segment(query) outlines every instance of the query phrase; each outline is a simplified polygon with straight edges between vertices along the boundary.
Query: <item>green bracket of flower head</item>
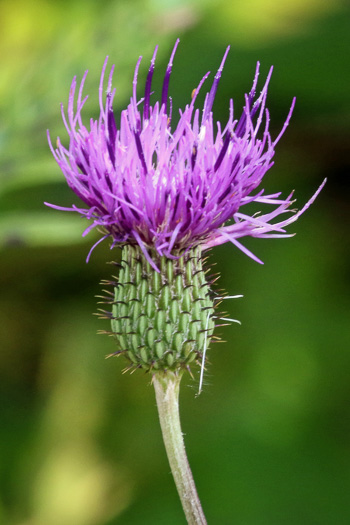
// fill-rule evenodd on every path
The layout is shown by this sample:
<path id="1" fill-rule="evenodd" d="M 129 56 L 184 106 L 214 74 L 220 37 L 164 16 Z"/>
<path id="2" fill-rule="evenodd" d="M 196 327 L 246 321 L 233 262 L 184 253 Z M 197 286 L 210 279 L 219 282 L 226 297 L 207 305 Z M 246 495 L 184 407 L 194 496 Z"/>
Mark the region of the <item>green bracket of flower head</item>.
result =
<path id="1" fill-rule="evenodd" d="M 176 370 L 187 368 L 194 362 L 200 362 L 205 348 L 209 343 L 214 330 L 214 307 L 209 288 L 202 265 L 201 250 L 197 247 L 176 260 L 157 256 L 155 261 L 161 272 L 153 269 L 138 247 L 127 245 L 123 248 L 119 279 L 115 289 L 112 313 L 112 330 L 120 350 L 129 360 L 132 368 L 141 368 L 145 370 Z"/>

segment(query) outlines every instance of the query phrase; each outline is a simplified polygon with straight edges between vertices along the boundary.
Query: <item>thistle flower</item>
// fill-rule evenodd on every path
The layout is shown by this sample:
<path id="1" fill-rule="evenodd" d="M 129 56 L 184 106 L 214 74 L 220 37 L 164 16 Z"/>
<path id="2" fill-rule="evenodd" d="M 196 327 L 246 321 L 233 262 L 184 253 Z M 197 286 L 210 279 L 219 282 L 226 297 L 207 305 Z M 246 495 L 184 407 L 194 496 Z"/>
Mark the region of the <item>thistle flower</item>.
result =
<path id="1" fill-rule="evenodd" d="M 105 238 L 111 237 L 111 247 L 123 246 L 122 267 L 113 293 L 112 312 L 103 312 L 112 322 L 112 332 L 120 347 L 116 354 L 124 353 L 132 366 L 152 370 L 187 368 L 194 361 L 200 363 L 203 369 L 207 343 L 213 336 L 215 321 L 213 296 L 203 271 L 201 258 L 203 250 L 230 241 L 254 260 L 262 262 L 237 240 L 245 236 L 265 238 L 290 236 L 285 229 L 307 209 L 317 196 L 322 186 L 300 211 L 290 210 L 294 193 L 283 199 L 279 193 L 266 195 L 259 187 L 265 174 L 272 165 L 276 146 L 289 123 L 295 102 L 294 98 L 282 130 L 275 139 L 269 133 L 269 113 L 266 107 L 267 90 L 272 72 L 271 68 L 260 94 L 256 96 L 259 68 L 258 62 L 251 91 L 245 97 L 245 105 L 239 118 L 235 119 L 232 99 L 229 106 L 229 118 L 224 128 L 218 121 L 214 126 L 212 108 L 228 51 L 228 47 L 205 99 L 202 111 L 195 107 L 197 96 L 209 74 L 205 75 L 193 92 L 191 101 L 180 114 L 177 125 L 172 129 L 172 100 L 167 96 L 173 61 L 178 44 L 177 39 L 166 70 L 160 100 L 151 105 L 151 87 L 157 51 L 156 46 L 147 75 L 143 99 L 137 100 L 137 80 L 141 57 L 136 64 L 131 101 L 122 113 L 118 127 L 113 108 L 115 90 L 112 86 L 113 66 L 109 74 L 105 104 L 103 98 L 105 74 L 108 56 L 104 64 L 99 87 L 100 115 L 98 121 L 90 119 L 90 130 L 83 125 L 81 113 L 87 97 L 83 98 L 84 75 L 76 97 L 77 80 L 73 79 L 69 96 L 67 118 L 62 105 L 62 115 L 70 140 L 68 149 L 58 140 L 54 150 L 49 137 L 51 150 L 70 187 L 87 206 L 66 208 L 50 204 L 53 208 L 74 211 L 92 221 L 84 235 L 96 226 L 104 234 L 90 251 Z M 270 206 L 270 210 L 250 216 L 243 212 L 244 206 L 252 202 Z"/>
<path id="2" fill-rule="evenodd" d="M 231 99 L 227 125 L 214 124 L 212 108 L 228 51 L 228 47 L 205 100 L 202 112 L 195 105 L 198 94 L 209 74 L 205 75 L 193 92 L 191 101 L 180 113 L 177 125 L 172 128 L 172 105 L 168 90 L 174 57 L 178 44 L 176 40 L 166 71 L 160 100 L 151 104 L 151 87 L 157 50 L 153 53 L 142 100 L 137 98 L 137 80 L 141 57 L 136 64 L 131 102 L 121 113 L 119 127 L 116 122 L 113 106 L 115 91 L 112 87 L 113 66 L 110 71 L 105 103 L 103 97 L 107 58 L 104 64 L 99 88 L 100 114 L 98 121 L 90 119 L 90 130 L 83 125 L 81 113 L 87 97 L 83 98 L 84 75 L 76 97 L 77 80 L 73 79 L 69 96 L 67 118 L 62 105 L 62 116 L 70 139 L 69 148 L 64 147 L 58 138 L 56 149 L 49 141 L 52 152 L 70 187 L 87 207 L 64 208 L 51 204 L 54 209 L 74 211 L 92 221 L 83 236 L 95 227 L 104 233 L 99 241 L 111 237 L 111 247 L 123 247 L 118 281 L 107 281 L 114 289 L 104 300 L 111 305 L 112 311 L 102 310 L 102 317 L 110 318 L 118 349 L 113 355 L 124 354 L 129 361 L 129 369 L 141 368 L 152 373 L 161 426 L 170 464 L 186 516 L 189 524 L 206 524 L 187 459 L 181 431 L 178 408 L 179 386 L 183 371 L 197 362 L 201 367 L 200 389 L 208 344 L 213 337 L 215 324 L 220 315 L 215 313 L 215 306 L 219 297 L 214 295 L 203 268 L 202 251 L 212 247 L 230 241 L 255 261 L 262 262 L 240 243 L 239 239 L 246 236 L 265 238 L 290 236 L 285 229 L 307 209 L 321 191 L 323 184 L 300 211 L 292 210 L 293 193 L 283 199 L 279 193 L 266 195 L 260 185 L 265 174 L 273 164 L 275 148 L 289 123 L 294 106 L 294 99 L 281 132 L 273 140 L 269 131 L 269 115 L 266 104 L 268 86 L 272 72 L 271 68 L 260 94 L 256 96 L 259 68 L 258 62 L 251 91 L 245 97 L 245 105 L 239 118 L 235 118 Z M 252 202 L 270 206 L 269 210 L 250 216 L 243 212 L 243 207 Z"/>
<path id="3" fill-rule="evenodd" d="M 282 199 L 280 193 L 265 195 L 264 189 L 258 189 L 266 172 L 272 167 L 275 148 L 289 123 L 295 102 L 294 98 L 286 120 L 278 136 L 273 139 L 269 131 L 269 113 L 266 107 L 267 90 L 272 72 L 271 68 L 260 94 L 256 97 L 259 68 L 258 62 L 251 91 L 245 98 L 245 105 L 239 118 L 235 119 L 232 99 L 229 108 L 229 118 L 224 128 L 213 120 L 212 108 L 229 47 L 226 51 L 204 103 L 202 111 L 195 107 L 196 98 L 209 73 L 204 76 L 193 93 L 191 101 L 180 114 L 177 125 L 172 129 L 172 104 L 167 95 L 177 41 L 171 55 L 164 78 L 161 99 L 151 105 L 151 86 L 157 50 L 155 50 L 147 76 L 143 98 L 139 101 L 137 97 L 137 80 L 141 57 L 137 62 L 133 83 L 133 93 L 127 108 L 121 112 L 119 128 L 113 110 L 115 91 L 112 87 L 113 65 L 108 78 L 106 102 L 103 102 L 104 82 L 107 59 L 104 64 L 99 88 L 100 102 L 100 116 L 98 121 L 91 120 L 89 130 L 82 123 L 81 112 L 87 97 L 81 98 L 87 71 L 80 85 L 75 107 L 77 80 L 73 79 L 69 96 L 67 119 L 62 106 L 62 115 L 70 140 L 69 149 L 65 148 L 58 138 L 56 150 L 48 140 L 54 157 L 63 172 L 70 187 L 87 207 L 64 208 L 50 204 L 52 208 L 74 211 L 93 221 L 83 235 L 95 227 L 105 232 L 100 241 L 110 236 L 112 249 L 116 244 L 138 246 L 151 266 L 158 271 L 154 255 L 171 259 L 176 258 L 199 245 L 203 250 L 230 241 L 256 261 L 262 262 L 238 241 L 243 237 L 287 237 L 285 227 L 297 220 L 315 199 L 321 188 L 300 211 L 290 210 L 294 193 Z M 251 202 L 275 206 L 274 210 L 249 216 L 243 212 L 243 207 Z M 285 219 L 285 211 L 291 211 L 291 215 Z"/>

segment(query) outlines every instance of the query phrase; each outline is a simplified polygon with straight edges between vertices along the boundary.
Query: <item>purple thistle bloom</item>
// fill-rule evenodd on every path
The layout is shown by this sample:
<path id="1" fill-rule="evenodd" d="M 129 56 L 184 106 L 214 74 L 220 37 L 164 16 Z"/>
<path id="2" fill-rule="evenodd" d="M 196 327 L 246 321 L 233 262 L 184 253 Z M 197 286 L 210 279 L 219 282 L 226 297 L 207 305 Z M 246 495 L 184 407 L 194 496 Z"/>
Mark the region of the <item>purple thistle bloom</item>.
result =
<path id="1" fill-rule="evenodd" d="M 223 129 L 218 121 L 214 127 L 212 106 L 229 48 L 227 48 L 210 90 L 206 96 L 202 112 L 194 107 L 196 98 L 209 73 L 205 75 L 194 92 L 191 101 L 181 113 L 176 129 L 171 128 L 171 99 L 167 96 L 173 60 L 179 40 L 177 40 L 171 55 L 164 78 L 161 100 L 151 104 L 151 86 L 157 50 L 153 54 L 145 86 L 144 98 L 138 102 L 136 91 L 141 56 L 136 65 L 133 83 L 133 93 L 128 106 L 121 114 L 119 128 L 112 109 L 115 91 L 112 87 L 113 66 L 109 74 L 106 102 L 103 102 L 104 79 L 108 56 L 103 67 L 99 89 L 100 115 L 98 121 L 91 119 L 89 130 L 82 123 L 81 112 L 87 97 L 81 99 L 87 71 L 83 77 L 75 104 L 77 80 L 73 79 L 69 96 L 67 119 L 62 106 L 62 116 L 70 138 L 69 149 L 65 148 L 58 138 L 55 150 L 49 138 L 51 150 L 70 187 L 88 208 L 64 208 L 50 204 L 54 209 L 74 211 L 93 221 L 83 235 L 96 226 L 105 233 L 99 242 L 108 237 L 112 238 L 112 249 L 117 243 L 138 245 L 153 268 L 152 252 L 168 258 L 176 258 L 199 244 L 204 249 L 230 241 L 256 261 L 262 262 L 237 240 L 244 236 L 261 237 L 288 237 L 285 227 L 297 220 L 316 198 L 324 183 L 300 211 L 290 210 L 293 194 L 282 200 L 280 193 L 265 195 L 263 189 L 257 190 L 265 174 L 273 164 L 275 147 L 289 123 L 295 102 L 295 98 L 280 134 L 273 141 L 269 132 L 269 113 L 266 107 L 267 90 L 272 72 L 271 68 L 261 93 L 256 98 L 256 89 L 259 72 L 258 62 L 251 92 L 245 96 L 245 106 L 239 119 L 234 118 L 233 103 L 231 99 L 228 122 Z M 276 206 L 273 210 L 251 216 L 243 214 L 242 207 L 252 202 Z M 282 217 L 287 211 L 293 213 L 286 218 Z"/>

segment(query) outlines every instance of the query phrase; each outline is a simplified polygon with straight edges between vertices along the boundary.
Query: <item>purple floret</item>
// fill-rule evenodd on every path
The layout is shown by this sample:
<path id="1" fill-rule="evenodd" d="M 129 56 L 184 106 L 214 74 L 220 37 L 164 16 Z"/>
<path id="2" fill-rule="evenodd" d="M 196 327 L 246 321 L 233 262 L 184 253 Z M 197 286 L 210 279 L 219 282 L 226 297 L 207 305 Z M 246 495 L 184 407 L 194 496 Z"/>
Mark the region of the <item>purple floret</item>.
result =
<path id="1" fill-rule="evenodd" d="M 195 105 L 196 98 L 209 73 L 204 76 L 194 93 L 191 101 L 180 114 L 179 122 L 173 130 L 171 124 L 171 100 L 168 108 L 168 91 L 173 59 L 179 42 L 177 39 L 166 70 L 160 102 L 151 103 L 151 86 L 157 49 L 154 53 L 146 80 L 144 98 L 138 101 L 136 92 L 138 71 L 142 57 L 137 62 L 133 83 L 133 93 L 128 106 L 121 114 L 119 127 L 112 110 L 115 91 L 112 87 L 113 65 L 109 75 L 106 99 L 103 103 L 104 79 L 108 56 L 104 64 L 100 84 L 100 116 L 98 121 L 90 119 L 90 130 L 84 126 L 81 119 L 81 111 L 87 98 L 81 99 L 87 71 L 83 76 L 75 105 L 76 77 L 72 81 L 66 118 L 62 105 L 62 116 L 70 138 L 69 149 L 65 148 L 58 138 L 56 150 L 49 141 L 55 159 L 63 172 L 70 187 L 85 204 L 87 208 L 64 208 L 50 204 L 54 209 L 74 211 L 93 221 L 84 234 L 97 226 L 106 233 L 98 242 L 108 237 L 112 237 L 112 248 L 117 244 L 138 244 L 153 267 L 152 252 L 174 259 L 200 243 L 204 249 L 230 241 L 255 260 L 262 262 L 237 240 L 245 236 L 262 237 L 288 237 L 285 227 L 295 221 L 313 203 L 324 183 L 300 211 L 290 210 L 293 193 L 283 200 L 279 194 L 265 195 L 263 189 L 257 190 L 267 170 L 271 168 L 276 145 L 289 123 L 295 102 L 295 98 L 278 138 L 272 140 L 269 131 L 269 113 L 265 106 L 271 69 L 260 95 L 255 97 L 259 71 L 258 62 L 251 92 L 245 98 L 245 105 L 240 119 L 235 119 L 231 99 L 228 122 L 223 130 L 219 122 L 214 126 L 212 108 L 218 85 L 229 49 L 225 53 L 201 112 Z M 242 212 L 242 206 L 252 202 L 273 205 L 274 210 L 249 216 Z M 286 218 L 278 217 L 287 212 L 292 213 Z"/>

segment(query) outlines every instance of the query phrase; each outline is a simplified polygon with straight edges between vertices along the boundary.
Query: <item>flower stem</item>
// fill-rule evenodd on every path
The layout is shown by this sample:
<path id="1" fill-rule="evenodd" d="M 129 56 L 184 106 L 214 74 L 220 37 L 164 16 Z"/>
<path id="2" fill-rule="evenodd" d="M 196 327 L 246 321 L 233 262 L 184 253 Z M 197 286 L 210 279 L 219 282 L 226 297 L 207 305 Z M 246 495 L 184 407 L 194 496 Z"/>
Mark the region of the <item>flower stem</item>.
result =
<path id="1" fill-rule="evenodd" d="M 179 413 L 179 389 L 182 373 L 179 373 L 167 371 L 166 373 L 156 373 L 153 377 L 153 383 L 155 390 L 160 423 L 164 442 L 170 466 L 187 521 L 189 525 L 206 525 L 207 523 L 199 499 L 191 471 L 186 454 L 183 437 L 181 429 Z"/>

